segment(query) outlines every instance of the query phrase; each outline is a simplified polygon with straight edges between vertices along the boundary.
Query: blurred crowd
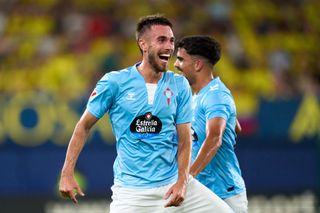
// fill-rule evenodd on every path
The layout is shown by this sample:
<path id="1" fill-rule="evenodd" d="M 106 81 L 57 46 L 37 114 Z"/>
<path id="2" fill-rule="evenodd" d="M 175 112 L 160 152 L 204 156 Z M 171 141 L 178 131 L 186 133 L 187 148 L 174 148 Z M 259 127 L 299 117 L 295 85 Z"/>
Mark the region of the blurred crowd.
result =
<path id="1" fill-rule="evenodd" d="M 320 23 L 318 13 L 320 9 L 320 0 L 287 0 L 283 1 L 269 0 L 177 0 L 173 1 L 165 0 L 6 0 L 0 0 L 0 94 L 12 94 L 29 90 L 56 94 L 68 100 L 75 100 L 83 96 L 87 98 L 95 83 L 104 73 L 132 65 L 140 59 L 140 53 L 136 45 L 134 33 L 136 24 L 139 17 L 147 14 L 162 13 L 172 20 L 176 37 L 193 34 L 205 34 L 214 36 L 222 45 L 222 58 L 216 67 L 216 72 L 232 90 L 237 104 L 239 116 L 244 117 L 254 114 L 261 98 L 272 99 L 289 99 L 301 96 L 306 93 L 320 94 Z M 173 59 L 169 68 L 174 70 Z"/>

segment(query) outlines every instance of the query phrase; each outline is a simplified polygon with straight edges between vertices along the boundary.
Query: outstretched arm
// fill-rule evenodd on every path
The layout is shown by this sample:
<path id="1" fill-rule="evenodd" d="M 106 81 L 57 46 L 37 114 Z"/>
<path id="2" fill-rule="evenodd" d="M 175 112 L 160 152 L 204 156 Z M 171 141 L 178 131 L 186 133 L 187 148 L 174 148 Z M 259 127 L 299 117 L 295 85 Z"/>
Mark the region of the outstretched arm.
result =
<path id="1" fill-rule="evenodd" d="M 178 173 L 178 179 L 176 183 L 169 189 L 165 196 L 165 199 L 168 199 L 170 196 L 170 199 L 166 205 L 165 207 L 175 206 L 179 206 L 181 205 L 185 198 L 186 188 L 188 181 L 189 172 L 189 168 L 191 156 L 191 133 L 190 129 L 191 129 L 190 123 L 185 123 L 187 124 L 178 124 L 177 127 L 177 131 L 179 140 L 178 145 L 178 164 L 179 168 Z"/>
<path id="2" fill-rule="evenodd" d="M 195 160 L 190 169 L 190 174 L 194 177 L 198 175 L 207 165 L 212 159 L 215 155 L 222 143 L 222 139 L 224 131 L 226 127 L 226 122 L 223 118 L 217 117 L 218 118 L 213 118 L 208 121 L 207 120 L 206 131 L 206 138 L 201 147 L 196 159 Z"/>
<path id="3" fill-rule="evenodd" d="M 74 169 L 79 155 L 82 149 L 89 134 L 91 127 L 99 120 L 87 111 L 85 111 L 76 126 L 74 130 L 73 134 L 69 143 L 63 168 L 62 168 L 60 181 L 59 186 L 59 190 L 62 196 L 71 199 L 75 203 L 77 203 L 76 195 L 78 194 L 84 197 L 84 193 L 81 190 L 77 182 L 74 177 Z"/>

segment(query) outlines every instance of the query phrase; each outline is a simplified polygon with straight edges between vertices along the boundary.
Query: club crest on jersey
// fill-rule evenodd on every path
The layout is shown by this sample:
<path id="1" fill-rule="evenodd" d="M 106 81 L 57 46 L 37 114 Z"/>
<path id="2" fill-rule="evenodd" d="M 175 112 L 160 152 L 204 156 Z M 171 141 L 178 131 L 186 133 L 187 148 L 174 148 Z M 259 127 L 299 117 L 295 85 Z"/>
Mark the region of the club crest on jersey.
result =
<path id="1" fill-rule="evenodd" d="M 173 92 L 169 89 L 171 88 L 167 88 L 164 92 L 165 97 L 166 95 L 168 105 L 170 105 L 171 97 L 173 96 Z"/>
<path id="2" fill-rule="evenodd" d="M 156 116 L 154 114 L 153 116 L 151 112 L 147 112 L 146 114 L 139 116 L 134 119 L 130 125 L 130 129 L 131 133 L 133 133 L 136 138 L 141 139 L 146 138 L 150 138 L 160 133 L 160 132 L 162 128 L 162 123 L 160 119 Z"/>

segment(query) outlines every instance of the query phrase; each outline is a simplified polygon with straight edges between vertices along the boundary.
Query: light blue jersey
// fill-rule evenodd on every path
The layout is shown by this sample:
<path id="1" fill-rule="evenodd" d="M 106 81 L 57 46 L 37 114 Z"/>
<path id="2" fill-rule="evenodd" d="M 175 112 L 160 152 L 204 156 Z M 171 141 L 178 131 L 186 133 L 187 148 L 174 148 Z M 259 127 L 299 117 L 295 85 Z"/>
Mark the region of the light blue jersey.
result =
<path id="1" fill-rule="evenodd" d="M 226 128 L 223 135 L 222 144 L 218 151 L 214 157 L 200 174 L 196 178 L 223 199 L 225 199 L 245 191 L 245 185 L 241 173 L 238 161 L 234 151 L 235 142 L 236 135 L 235 131 L 236 119 L 236 107 L 232 96 L 229 90 L 221 81 L 218 77 L 210 82 L 206 87 L 202 88 L 198 94 L 193 97 L 194 107 L 194 118 L 192 122 L 193 134 L 193 145 L 192 158 L 194 161 L 206 137 L 206 122 L 211 119 L 216 117 L 220 117 L 226 120 Z"/>
<path id="2" fill-rule="evenodd" d="M 177 148 L 178 144 L 177 137 L 176 124 L 190 123 L 192 119 L 192 99 L 191 90 L 185 78 L 170 71 L 164 73 L 158 83 L 153 104 L 148 104 L 148 98 L 146 82 L 135 66 L 118 71 L 108 73 L 97 83 L 96 87 L 91 96 L 87 105 L 87 110 L 96 117 L 100 118 L 107 112 L 109 115 L 116 140 L 117 157 L 114 163 L 114 183 L 130 188 L 152 188 L 162 186 L 176 181 L 178 169 L 177 156 Z"/>

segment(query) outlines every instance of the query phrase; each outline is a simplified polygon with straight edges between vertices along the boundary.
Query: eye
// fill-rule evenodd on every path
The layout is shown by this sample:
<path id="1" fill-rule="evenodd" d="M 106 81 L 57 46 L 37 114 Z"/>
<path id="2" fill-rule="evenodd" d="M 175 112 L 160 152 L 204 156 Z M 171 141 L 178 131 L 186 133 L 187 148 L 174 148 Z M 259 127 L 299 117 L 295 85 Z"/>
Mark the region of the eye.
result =
<path id="1" fill-rule="evenodd" d="M 158 40 L 161 44 L 162 43 L 166 41 L 166 38 L 161 36 L 161 37 L 158 38 Z"/>

